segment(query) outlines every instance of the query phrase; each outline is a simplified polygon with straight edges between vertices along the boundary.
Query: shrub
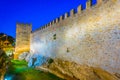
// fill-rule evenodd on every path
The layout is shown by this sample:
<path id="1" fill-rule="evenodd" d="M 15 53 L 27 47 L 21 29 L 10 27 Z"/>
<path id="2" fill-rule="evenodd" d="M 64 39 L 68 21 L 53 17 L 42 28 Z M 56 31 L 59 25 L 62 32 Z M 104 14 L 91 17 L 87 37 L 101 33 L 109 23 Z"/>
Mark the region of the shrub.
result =
<path id="1" fill-rule="evenodd" d="M 55 61 L 51 58 L 49 59 L 48 60 L 48 64 L 50 64 L 54 62 Z"/>

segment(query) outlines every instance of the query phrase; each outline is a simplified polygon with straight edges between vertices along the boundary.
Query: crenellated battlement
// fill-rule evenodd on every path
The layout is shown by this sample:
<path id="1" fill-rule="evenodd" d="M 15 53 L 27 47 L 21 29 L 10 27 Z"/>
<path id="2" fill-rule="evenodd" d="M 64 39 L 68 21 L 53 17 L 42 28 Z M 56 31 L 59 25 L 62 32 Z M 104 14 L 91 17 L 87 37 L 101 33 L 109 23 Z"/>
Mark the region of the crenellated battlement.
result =
<path id="1" fill-rule="evenodd" d="M 46 29 L 44 28 L 49 27 L 53 25 L 59 24 L 59 22 L 60 22 L 67 19 L 67 18 L 72 17 L 74 18 L 75 16 L 75 14 L 77 14 L 79 18 L 79 15 L 83 14 L 83 11 L 85 12 L 85 10 L 88 10 L 92 7 L 98 7 L 103 3 L 108 2 L 106 1 L 111 1 L 109 0 L 96 0 L 96 4 L 92 5 L 94 4 L 92 4 L 93 0 L 87 0 L 86 4 L 86 8 L 83 10 L 83 6 L 81 5 L 80 4 L 77 8 L 77 12 L 75 12 L 75 9 L 71 9 L 70 12 L 67 12 L 63 15 L 62 15 L 59 17 L 53 20 L 47 24 L 32 32 L 37 32 L 35 31 Z M 119 1 L 117 0 L 110 0 L 114 2 Z M 68 15 L 69 14 L 71 15 Z"/>
<path id="2" fill-rule="evenodd" d="M 97 0 L 97 4 L 95 5 L 100 6 L 101 5 L 103 0 Z"/>
<path id="3" fill-rule="evenodd" d="M 22 27 L 27 26 L 32 26 L 32 24 L 30 23 L 22 23 L 18 22 L 15 24 Z"/>
<path id="4" fill-rule="evenodd" d="M 82 14 L 83 8 L 82 4 L 81 6 L 80 4 L 77 8 L 77 12 L 75 12 L 75 9 L 71 9 L 70 12 L 67 12 L 63 15 L 62 15 L 59 17 L 53 20 L 47 24 L 32 32 L 37 32 L 35 31 L 46 29 L 44 28 L 49 27 L 56 24 L 57 24 L 62 21 L 70 17 L 74 17 L 75 14 L 79 14 L 78 15 Z M 92 4 L 92 0 L 88 0 L 86 3 L 86 9 L 84 10 L 87 10 L 93 6 Z M 101 0 L 97 0 L 97 4 L 95 5 L 98 5 L 99 3 L 99 6 L 102 1 Z M 71 15 L 68 15 L 69 14 Z"/>

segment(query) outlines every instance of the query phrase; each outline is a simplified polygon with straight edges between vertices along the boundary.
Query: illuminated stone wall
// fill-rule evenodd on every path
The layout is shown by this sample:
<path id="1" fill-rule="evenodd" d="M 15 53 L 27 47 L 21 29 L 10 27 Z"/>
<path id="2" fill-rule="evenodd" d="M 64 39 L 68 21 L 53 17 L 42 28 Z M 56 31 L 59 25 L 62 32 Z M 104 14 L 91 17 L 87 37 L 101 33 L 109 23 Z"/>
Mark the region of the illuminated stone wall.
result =
<path id="1" fill-rule="evenodd" d="M 89 2 L 87 4 L 87 9 L 82 11 L 81 10 L 81 6 L 78 7 L 78 11 L 75 15 L 74 12 L 74 10 L 71 10 L 70 13 L 71 14 L 68 18 L 66 12 L 65 16 L 63 20 L 61 16 L 59 19 L 56 19 L 43 27 L 35 31 L 31 34 L 31 52 L 34 53 L 38 53 L 42 55 L 48 56 L 54 58 L 58 58 L 70 61 L 73 61 L 80 64 L 86 64 L 90 66 L 96 67 L 100 67 L 110 72 L 115 73 L 120 73 L 120 0 L 104 0 L 102 3 L 102 0 L 98 0 L 99 4 L 98 2 L 97 5 L 90 7 Z"/>
<path id="2" fill-rule="evenodd" d="M 32 25 L 30 24 L 21 24 L 17 23 L 16 28 L 17 26 L 16 31 L 16 43 L 15 50 L 14 59 L 17 59 L 19 55 L 20 54 L 24 52 L 26 52 L 30 51 L 30 39 L 31 29 Z"/>

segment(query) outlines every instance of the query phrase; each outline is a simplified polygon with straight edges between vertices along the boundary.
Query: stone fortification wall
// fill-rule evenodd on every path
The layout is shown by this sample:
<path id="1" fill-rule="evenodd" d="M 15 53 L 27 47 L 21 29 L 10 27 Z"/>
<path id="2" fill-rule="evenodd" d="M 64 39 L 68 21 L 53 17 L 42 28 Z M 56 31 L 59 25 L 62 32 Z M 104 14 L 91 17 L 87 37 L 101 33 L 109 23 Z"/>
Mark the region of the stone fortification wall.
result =
<path id="1" fill-rule="evenodd" d="M 98 0 L 97 4 L 91 7 L 90 2 L 87 2 L 86 10 L 82 10 L 81 12 L 81 7 L 83 6 L 79 6 L 78 9 L 77 13 L 74 13 L 74 9 L 73 8 L 70 12 L 70 16 L 69 17 L 67 12 L 64 16 L 65 17 L 61 16 L 61 17 L 54 20 L 48 24 L 41 28 L 35 31 L 31 34 L 31 52 L 34 53 L 38 53 L 42 55 L 48 56 L 54 58 L 59 58 L 64 60 L 73 61 L 79 64 L 87 64 L 87 65 L 95 67 L 99 67 L 113 73 L 120 73 L 120 0 L 107 0 L 101 1 L 103 0 Z M 90 1 L 92 0 L 88 0 Z"/>
<path id="2" fill-rule="evenodd" d="M 14 59 L 17 59 L 19 55 L 20 54 L 24 52 L 26 52 L 30 51 L 30 39 L 31 29 L 32 25 L 30 24 L 21 24 L 17 23 L 16 28 L 17 26 L 16 31 L 16 45 L 15 50 Z"/>

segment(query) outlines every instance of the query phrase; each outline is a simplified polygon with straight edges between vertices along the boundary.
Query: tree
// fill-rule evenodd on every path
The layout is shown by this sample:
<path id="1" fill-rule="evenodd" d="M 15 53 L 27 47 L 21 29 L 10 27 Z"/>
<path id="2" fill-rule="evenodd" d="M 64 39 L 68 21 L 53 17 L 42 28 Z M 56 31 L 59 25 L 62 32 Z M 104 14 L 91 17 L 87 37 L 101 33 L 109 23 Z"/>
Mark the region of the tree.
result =
<path id="1" fill-rule="evenodd" d="M 4 75 L 6 71 L 7 62 L 8 58 L 5 53 L 5 51 L 3 51 L 0 47 L 0 80 L 3 75 L 4 77 Z"/>
<path id="2" fill-rule="evenodd" d="M 4 41 L 3 42 L 7 39 L 10 43 L 11 44 L 14 46 L 15 44 L 15 39 L 13 37 L 3 33 L 0 33 L 0 40 Z"/>

